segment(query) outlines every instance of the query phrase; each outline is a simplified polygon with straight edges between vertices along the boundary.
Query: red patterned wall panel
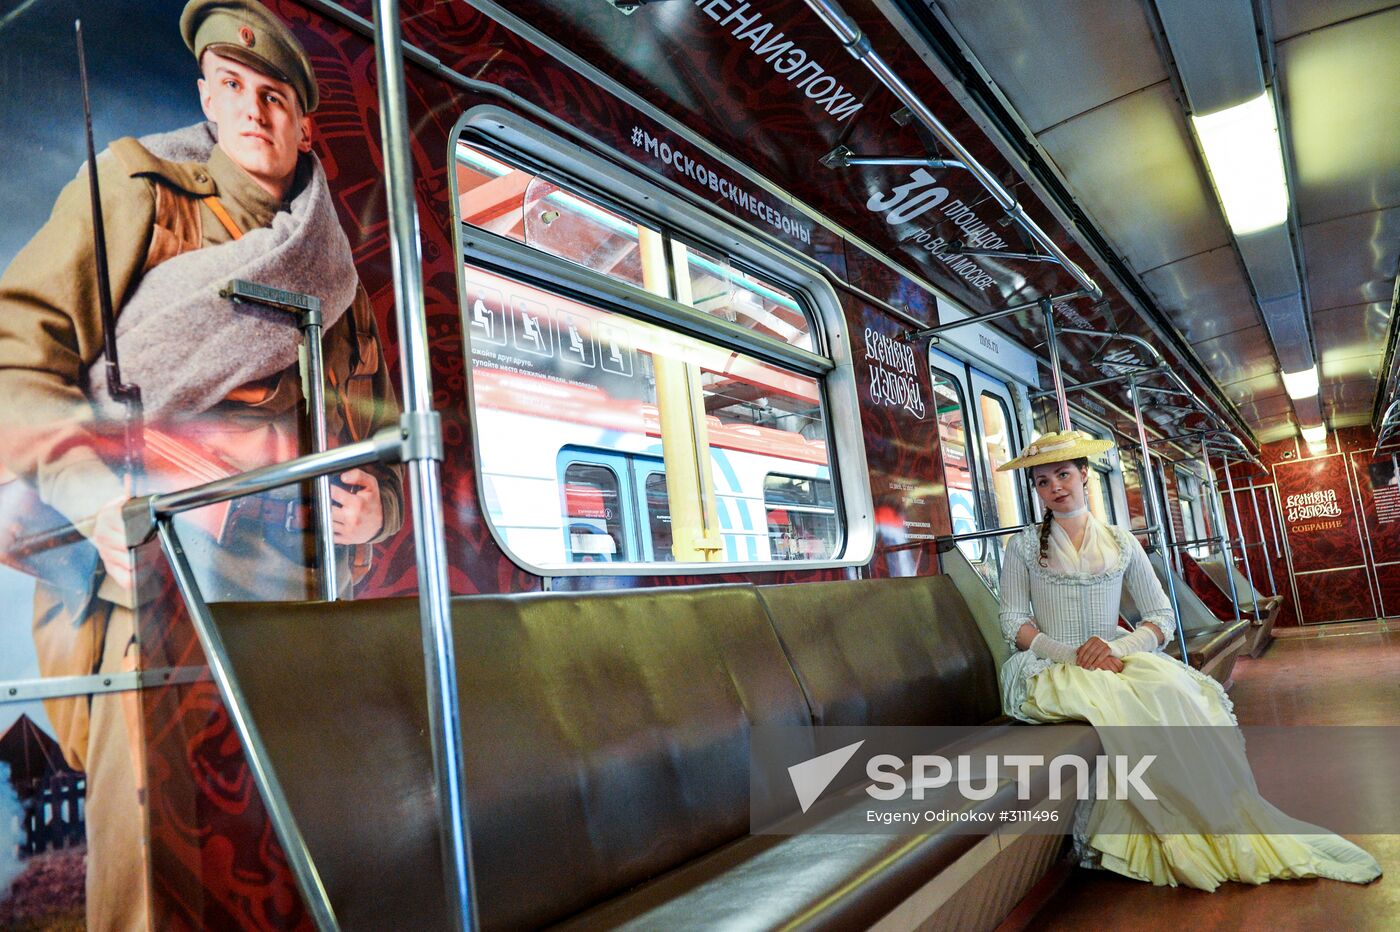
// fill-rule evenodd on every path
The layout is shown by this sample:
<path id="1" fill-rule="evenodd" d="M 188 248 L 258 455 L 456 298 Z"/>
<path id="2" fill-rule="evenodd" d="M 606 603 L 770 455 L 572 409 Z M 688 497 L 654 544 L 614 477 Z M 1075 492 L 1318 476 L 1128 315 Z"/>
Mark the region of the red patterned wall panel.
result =
<path id="1" fill-rule="evenodd" d="M 1302 622 L 1309 625 L 1330 622 L 1372 619 L 1376 617 L 1375 603 L 1371 593 L 1370 574 L 1365 566 L 1352 569 L 1304 574 L 1295 577 Z"/>
<path id="2" fill-rule="evenodd" d="M 1276 463 L 1273 469 L 1280 499 L 1284 529 L 1288 538 L 1298 599 L 1297 612 L 1303 624 L 1377 616 L 1364 545 L 1346 455 L 1332 454 L 1314 458 Z"/>

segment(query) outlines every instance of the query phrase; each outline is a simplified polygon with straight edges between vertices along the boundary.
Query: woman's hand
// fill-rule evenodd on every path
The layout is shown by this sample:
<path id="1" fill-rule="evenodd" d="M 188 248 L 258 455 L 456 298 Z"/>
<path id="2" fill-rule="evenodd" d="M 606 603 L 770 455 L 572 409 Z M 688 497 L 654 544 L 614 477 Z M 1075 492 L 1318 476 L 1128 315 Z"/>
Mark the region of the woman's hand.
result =
<path id="1" fill-rule="evenodd" d="M 1085 669 L 1107 669 L 1113 672 L 1120 672 L 1123 668 L 1122 661 L 1113 656 L 1108 643 L 1096 636 L 1088 639 L 1076 650 L 1076 664 Z"/>
<path id="2" fill-rule="evenodd" d="M 1087 667 L 1089 669 L 1105 670 L 1115 673 L 1122 673 L 1124 666 L 1122 659 L 1113 656 L 1109 656 L 1100 661 L 1097 666 Z"/>

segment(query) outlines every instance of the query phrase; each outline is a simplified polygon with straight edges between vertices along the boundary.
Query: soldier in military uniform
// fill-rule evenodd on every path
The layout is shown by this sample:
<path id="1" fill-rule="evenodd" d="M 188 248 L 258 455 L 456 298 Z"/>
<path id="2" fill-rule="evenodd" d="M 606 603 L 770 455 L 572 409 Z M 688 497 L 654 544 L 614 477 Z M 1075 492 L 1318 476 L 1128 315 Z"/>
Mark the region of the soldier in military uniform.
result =
<path id="1" fill-rule="evenodd" d="M 397 421 L 397 410 L 367 295 L 360 286 L 311 145 L 311 114 L 319 100 L 310 60 L 289 30 L 256 0 L 191 0 L 181 17 L 181 33 L 200 65 L 199 96 L 209 124 L 145 139 L 120 139 L 97 159 L 123 367 L 130 337 L 137 371 L 126 376 L 155 401 L 148 420 L 238 470 L 256 467 L 304 453 L 298 367 L 251 340 L 241 352 L 191 351 L 190 346 L 217 346 L 222 314 L 209 288 L 200 286 L 182 307 L 194 327 L 164 316 L 184 268 L 222 273 L 247 267 L 286 275 L 263 283 L 304 292 L 327 288 L 325 347 L 328 428 L 333 444 L 354 441 Z M 82 675 L 134 668 L 132 573 L 119 514 L 131 483 L 119 475 L 120 461 L 100 439 L 103 338 L 86 175 L 82 173 L 62 191 L 49 220 L 0 278 L 0 464 L 29 483 L 97 547 L 102 565 L 85 593 L 38 583 L 33 630 L 44 675 Z M 90 929 L 144 929 L 149 923 L 140 764 L 133 757 L 132 695 L 105 694 L 50 702 L 49 713 L 69 763 L 87 772 L 88 912 Z M 314 598 L 305 504 L 295 490 L 254 498 L 236 508 L 217 537 L 188 533 L 191 549 L 208 551 L 202 581 L 208 598 Z M 402 484 L 396 469 L 369 467 L 344 473 L 333 490 L 335 542 L 364 547 L 397 532 L 401 521 Z M 348 547 L 339 547 L 340 580 L 349 580 Z M 291 318 L 280 325 L 298 337 Z"/>

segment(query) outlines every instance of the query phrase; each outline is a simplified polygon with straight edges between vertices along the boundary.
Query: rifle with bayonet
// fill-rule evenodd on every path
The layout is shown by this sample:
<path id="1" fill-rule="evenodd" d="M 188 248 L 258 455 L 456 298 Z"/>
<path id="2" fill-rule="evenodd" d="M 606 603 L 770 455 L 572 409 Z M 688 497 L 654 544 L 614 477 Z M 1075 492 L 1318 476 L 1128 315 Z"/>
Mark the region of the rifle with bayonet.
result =
<path id="1" fill-rule="evenodd" d="M 126 476 L 137 477 L 143 460 L 144 440 L 142 405 L 139 387 L 125 383 L 121 377 L 116 330 L 116 316 L 112 295 L 95 147 L 90 96 L 81 21 L 74 23 L 83 106 L 89 188 L 92 215 L 95 265 L 105 359 L 105 376 L 111 397 L 123 404 L 124 412 L 124 465 Z M 28 524 L 37 521 L 52 525 L 45 530 L 25 535 L 16 534 L 2 551 L 6 561 L 49 582 L 65 587 L 71 584 L 87 585 L 96 567 L 96 550 L 88 544 L 81 558 L 69 553 L 60 558 L 35 563 L 44 553 L 86 541 L 81 532 L 56 511 L 41 502 L 31 492 L 24 503 L 12 510 L 27 511 Z"/>

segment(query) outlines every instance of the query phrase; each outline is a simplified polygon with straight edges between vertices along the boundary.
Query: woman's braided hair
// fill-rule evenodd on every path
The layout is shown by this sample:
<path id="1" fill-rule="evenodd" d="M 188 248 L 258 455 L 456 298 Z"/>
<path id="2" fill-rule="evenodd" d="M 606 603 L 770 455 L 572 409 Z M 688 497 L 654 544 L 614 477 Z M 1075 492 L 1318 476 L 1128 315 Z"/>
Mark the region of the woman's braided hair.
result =
<path id="1" fill-rule="evenodd" d="M 1048 544 L 1054 513 L 1047 508 L 1039 529 L 1039 566 L 1048 567 Z M 1079 457 L 1072 461 L 1075 466 L 1087 470 L 1089 463 L 1087 457 Z"/>

